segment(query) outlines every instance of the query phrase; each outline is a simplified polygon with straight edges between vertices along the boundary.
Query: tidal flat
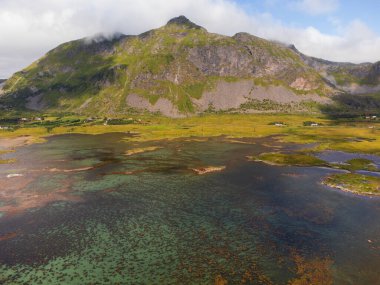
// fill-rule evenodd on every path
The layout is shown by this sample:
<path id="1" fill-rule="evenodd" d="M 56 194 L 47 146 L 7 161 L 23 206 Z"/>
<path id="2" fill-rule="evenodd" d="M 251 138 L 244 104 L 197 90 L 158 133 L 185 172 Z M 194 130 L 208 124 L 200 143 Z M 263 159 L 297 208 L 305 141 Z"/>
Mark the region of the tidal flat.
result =
<path id="1" fill-rule="evenodd" d="M 110 133 L 96 135 L 74 134 L 50 136 L 42 143 L 23 146 L 3 155 L 4 159 L 15 159 L 12 164 L 0 164 L 0 282 L 6 284 L 212 284 L 219 280 L 227 280 L 229 284 L 302 284 L 303 280 L 312 280 L 316 284 L 375 284 L 380 278 L 378 268 L 380 264 L 380 227 L 377 221 L 380 217 L 380 198 L 360 197 L 322 185 L 322 179 L 341 170 L 311 166 L 274 166 L 247 160 L 247 156 L 278 151 L 294 151 L 295 144 L 279 142 L 276 138 L 232 139 L 225 137 L 208 137 L 137 142 L 133 134 Z M 206 169 L 218 166 L 218 171 L 198 175 L 193 169 Z M 137 149 L 141 150 L 131 155 L 125 154 Z"/>

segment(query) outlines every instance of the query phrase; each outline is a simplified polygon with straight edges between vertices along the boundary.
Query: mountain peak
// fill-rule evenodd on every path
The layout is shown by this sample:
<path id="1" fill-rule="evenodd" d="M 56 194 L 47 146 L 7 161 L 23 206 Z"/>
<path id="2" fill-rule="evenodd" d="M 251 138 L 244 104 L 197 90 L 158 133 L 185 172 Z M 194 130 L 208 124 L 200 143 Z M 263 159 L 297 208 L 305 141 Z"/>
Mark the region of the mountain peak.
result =
<path id="1" fill-rule="evenodd" d="M 189 28 L 200 29 L 202 29 L 202 27 L 196 24 L 191 21 L 186 17 L 182 15 L 179 16 L 174 18 L 173 18 L 167 22 L 167 25 L 176 25 L 185 26 Z"/>

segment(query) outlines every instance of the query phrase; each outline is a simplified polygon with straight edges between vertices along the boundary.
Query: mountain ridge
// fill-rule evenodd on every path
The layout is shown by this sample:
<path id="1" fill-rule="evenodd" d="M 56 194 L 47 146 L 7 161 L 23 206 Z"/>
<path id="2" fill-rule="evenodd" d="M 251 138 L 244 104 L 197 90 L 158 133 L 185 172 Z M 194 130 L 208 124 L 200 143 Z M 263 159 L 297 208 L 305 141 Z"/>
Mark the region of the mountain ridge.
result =
<path id="1" fill-rule="evenodd" d="M 6 110 L 58 111 L 88 114 L 124 114 L 144 111 L 159 112 L 167 116 L 176 117 L 186 116 L 211 111 L 252 112 L 306 112 L 315 111 L 315 104 L 331 104 L 333 97 L 345 93 L 367 93 L 380 91 L 380 62 L 369 64 L 336 63 L 304 55 L 293 46 L 266 40 L 243 32 L 230 37 L 211 33 L 183 16 L 179 16 L 168 21 L 165 26 L 137 35 L 124 35 L 119 33 L 109 37 L 100 35 L 63 43 L 23 70 L 16 73 L 5 82 L 0 93 L 0 106 Z"/>

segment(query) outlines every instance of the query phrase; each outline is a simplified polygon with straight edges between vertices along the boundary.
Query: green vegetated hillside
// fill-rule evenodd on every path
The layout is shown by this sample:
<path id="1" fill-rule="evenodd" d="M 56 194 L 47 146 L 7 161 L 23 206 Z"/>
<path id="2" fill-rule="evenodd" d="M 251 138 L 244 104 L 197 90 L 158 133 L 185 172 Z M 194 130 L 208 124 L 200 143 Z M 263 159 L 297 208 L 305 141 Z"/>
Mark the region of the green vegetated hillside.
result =
<path id="1" fill-rule="evenodd" d="M 135 36 L 117 34 L 110 37 L 99 36 L 65 43 L 50 51 L 46 55 L 23 70 L 16 73 L 3 84 L 0 91 L 0 107 L 6 111 L 68 112 L 82 114 L 102 114 L 107 115 L 126 114 L 139 111 L 159 112 L 167 116 L 178 117 L 204 112 L 216 111 L 241 112 L 302 112 L 319 111 L 321 106 L 338 106 L 342 102 L 333 103 L 341 94 L 349 92 L 356 88 L 357 93 L 376 93 L 379 82 L 380 64 L 367 64 L 361 65 L 333 63 L 305 56 L 298 52 L 294 47 L 266 40 L 244 33 L 239 33 L 231 37 L 211 33 L 181 16 L 171 20 L 163 27 Z"/>

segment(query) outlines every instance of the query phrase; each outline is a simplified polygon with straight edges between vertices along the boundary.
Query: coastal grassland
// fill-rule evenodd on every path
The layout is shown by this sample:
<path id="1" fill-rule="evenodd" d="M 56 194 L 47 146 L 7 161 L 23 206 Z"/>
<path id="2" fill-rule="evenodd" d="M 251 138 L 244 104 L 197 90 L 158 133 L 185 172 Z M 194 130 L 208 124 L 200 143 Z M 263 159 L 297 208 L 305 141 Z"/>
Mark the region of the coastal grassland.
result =
<path id="1" fill-rule="evenodd" d="M 366 159 L 360 158 L 356 158 L 349 160 L 344 163 L 330 163 L 321 159 L 320 159 L 307 151 L 300 151 L 292 153 L 270 152 L 266 153 L 262 153 L 256 156 L 248 156 L 247 158 L 252 161 L 263 162 L 270 165 L 289 166 L 313 166 L 326 167 L 350 171 L 353 173 L 360 170 L 375 172 L 379 172 L 380 171 L 374 163 L 373 161 Z"/>
<path id="2" fill-rule="evenodd" d="M 0 164 L 7 164 L 15 162 L 15 160 L 13 159 L 3 159 L 2 160 L 1 155 L 11 152 L 12 151 L 6 150 L 0 150 Z"/>
<path id="3" fill-rule="evenodd" d="M 7 159 L 3 160 L 5 159 L 0 159 L 0 164 L 9 164 L 15 162 L 15 160 L 13 159 Z"/>
<path id="4" fill-rule="evenodd" d="M 152 146 L 150 147 L 140 148 L 136 148 L 126 151 L 125 155 L 129 156 L 142 153 L 154 151 L 161 148 L 162 147 Z"/>
<path id="5" fill-rule="evenodd" d="M 328 149 L 362 153 L 368 153 L 380 155 L 380 123 L 372 122 L 339 122 L 329 119 L 312 115 L 268 114 L 210 114 L 176 119 L 148 114 L 132 114 L 125 117 L 132 117 L 134 122 L 121 125 L 104 125 L 104 119 L 99 119 L 87 123 L 84 116 L 71 116 L 69 120 L 52 118 L 47 127 L 44 123 L 34 124 L 23 124 L 10 131 L 0 130 L 0 137 L 10 137 L 31 136 L 31 142 L 38 142 L 46 136 L 71 133 L 98 134 L 113 132 L 124 132 L 137 134 L 127 139 L 134 141 L 147 141 L 182 138 L 194 136 L 203 137 L 225 136 L 231 138 L 251 137 L 257 138 L 277 135 L 276 139 L 283 142 L 306 144 L 311 143 L 310 151 L 320 151 Z M 316 127 L 304 126 L 305 121 L 317 122 L 320 126 Z M 270 125 L 275 121 L 283 122 L 284 126 Z M 116 117 L 112 119 L 124 119 Z"/>
<path id="6" fill-rule="evenodd" d="M 259 161 L 266 162 L 264 163 L 275 165 L 280 165 L 303 166 L 329 166 L 326 162 L 318 158 L 308 154 L 300 153 L 292 153 L 288 154 L 271 152 L 273 153 L 263 153 L 255 157 L 249 157 L 250 160 Z"/>
<path id="7" fill-rule="evenodd" d="M 363 170 L 375 172 L 379 170 L 373 162 L 373 161 L 367 159 L 361 158 L 353 158 L 355 159 L 348 160 L 345 164 L 341 164 L 337 165 L 339 168 L 351 171 L 351 172 L 359 170 Z"/>
<path id="8" fill-rule="evenodd" d="M 312 149 L 316 151 L 322 151 L 328 149 L 359 153 L 368 153 L 378 155 L 380 155 L 380 124 L 368 123 L 336 123 L 333 121 L 328 121 L 328 125 L 317 127 L 307 127 L 303 128 L 299 127 L 289 127 L 287 134 L 282 140 L 285 142 L 302 143 L 317 143 L 319 144 Z"/>
<path id="9" fill-rule="evenodd" d="M 321 182 L 328 186 L 339 189 L 345 191 L 363 195 L 380 195 L 380 177 L 371 176 L 352 173 L 346 173 L 342 174 L 334 174 L 327 177 Z"/>

